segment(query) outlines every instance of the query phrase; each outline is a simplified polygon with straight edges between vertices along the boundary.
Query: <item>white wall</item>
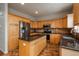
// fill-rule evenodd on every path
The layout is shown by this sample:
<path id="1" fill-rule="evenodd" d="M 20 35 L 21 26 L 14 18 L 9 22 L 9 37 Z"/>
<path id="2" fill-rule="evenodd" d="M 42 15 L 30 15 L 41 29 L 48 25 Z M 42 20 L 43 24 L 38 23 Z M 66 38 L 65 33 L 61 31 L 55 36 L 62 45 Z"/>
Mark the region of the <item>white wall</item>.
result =
<path id="1" fill-rule="evenodd" d="M 0 50 L 5 53 L 9 52 L 8 51 L 8 44 L 7 31 L 7 4 L 1 3 L 0 4 L 0 12 L 2 12 L 2 15 L 0 15 Z"/>
<path id="2" fill-rule="evenodd" d="M 74 24 L 73 23 L 73 14 L 68 14 L 67 17 L 67 26 L 68 28 L 72 28 Z"/>

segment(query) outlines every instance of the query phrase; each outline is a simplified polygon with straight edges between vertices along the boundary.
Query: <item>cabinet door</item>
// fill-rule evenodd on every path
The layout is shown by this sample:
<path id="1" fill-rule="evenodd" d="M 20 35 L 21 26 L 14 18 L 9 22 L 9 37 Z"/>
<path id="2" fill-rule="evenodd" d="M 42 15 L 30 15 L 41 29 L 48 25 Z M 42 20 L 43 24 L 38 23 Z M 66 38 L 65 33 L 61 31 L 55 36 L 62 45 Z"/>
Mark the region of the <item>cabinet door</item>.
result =
<path id="1" fill-rule="evenodd" d="M 63 17 L 65 18 L 62 18 L 62 28 L 67 28 L 67 17 Z"/>
<path id="2" fill-rule="evenodd" d="M 74 25 L 78 24 L 79 22 L 79 3 L 75 3 L 74 5 L 73 3 L 73 7 L 74 19 Z"/>
<path id="3" fill-rule="evenodd" d="M 29 56 L 30 49 L 28 48 L 30 47 L 29 43 L 23 40 L 19 40 L 19 56 Z"/>
<path id="4" fill-rule="evenodd" d="M 39 54 L 46 46 L 46 37 L 43 37 L 39 38 L 39 39 L 35 41 L 30 44 L 30 54 L 31 56 L 35 56 L 39 55 Z"/>
<path id="5" fill-rule="evenodd" d="M 38 28 L 38 23 L 35 21 L 33 21 L 31 25 L 33 29 L 34 28 Z"/>
<path id="6" fill-rule="evenodd" d="M 39 54 L 46 46 L 46 39 L 47 38 L 43 37 L 38 39 L 40 40 L 36 43 L 35 48 L 35 53 L 34 51 L 35 55 L 39 55 Z"/>
<path id="7" fill-rule="evenodd" d="M 61 40 L 61 35 L 59 34 L 51 34 L 50 37 L 50 43 L 55 44 L 59 44 Z"/>
<path id="8" fill-rule="evenodd" d="M 41 25 L 40 23 L 41 27 L 42 28 L 43 28 L 44 22 L 45 21 L 41 21 Z"/>
<path id="9" fill-rule="evenodd" d="M 41 21 L 37 21 L 37 28 L 42 28 L 41 23 Z"/>
<path id="10" fill-rule="evenodd" d="M 78 19 L 77 21 L 78 17 L 77 14 L 74 14 L 74 25 L 77 24 L 77 23 Z"/>
<path id="11" fill-rule="evenodd" d="M 55 27 L 57 28 L 61 28 L 62 27 L 61 24 L 62 24 L 61 19 L 58 19 L 54 21 L 55 23 Z"/>
<path id="12" fill-rule="evenodd" d="M 36 21 L 35 24 L 35 28 L 38 28 L 38 25 Z"/>

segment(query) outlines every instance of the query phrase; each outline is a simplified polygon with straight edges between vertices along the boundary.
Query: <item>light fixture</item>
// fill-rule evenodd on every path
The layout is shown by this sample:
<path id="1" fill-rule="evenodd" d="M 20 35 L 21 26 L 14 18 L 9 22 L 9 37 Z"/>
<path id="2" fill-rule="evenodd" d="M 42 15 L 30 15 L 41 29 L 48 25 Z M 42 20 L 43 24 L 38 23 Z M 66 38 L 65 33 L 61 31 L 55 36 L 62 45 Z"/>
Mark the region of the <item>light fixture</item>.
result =
<path id="1" fill-rule="evenodd" d="M 24 3 L 20 3 L 23 5 L 24 5 Z"/>
<path id="2" fill-rule="evenodd" d="M 35 14 L 38 14 L 38 11 L 35 11 Z"/>

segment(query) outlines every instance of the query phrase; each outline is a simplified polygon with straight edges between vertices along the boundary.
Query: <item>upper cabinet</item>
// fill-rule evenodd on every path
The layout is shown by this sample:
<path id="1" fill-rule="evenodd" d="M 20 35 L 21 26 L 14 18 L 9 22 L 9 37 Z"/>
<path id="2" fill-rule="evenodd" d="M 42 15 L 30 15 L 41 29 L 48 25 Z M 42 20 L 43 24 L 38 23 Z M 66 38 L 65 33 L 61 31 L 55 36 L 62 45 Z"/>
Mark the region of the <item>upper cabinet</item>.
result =
<path id="1" fill-rule="evenodd" d="M 63 19 L 62 17 L 62 28 L 67 28 L 67 17 L 66 15 Z"/>
<path id="2" fill-rule="evenodd" d="M 78 24 L 79 22 L 79 3 L 75 3 L 73 4 L 73 8 L 74 20 L 74 25 Z"/>
<path id="3" fill-rule="evenodd" d="M 51 21 L 52 23 L 51 22 L 52 28 L 67 28 L 67 17 L 63 17 L 65 18 L 56 19 L 58 20 L 53 20 Z"/>
<path id="4" fill-rule="evenodd" d="M 31 28 L 38 28 L 40 24 L 36 21 L 32 21 L 31 24 Z"/>
<path id="5" fill-rule="evenodd" d="M 34 28 L 43 28 L 43 25 L 48 24 L 52 25 L 51 26 L 51 28 L 67 28 L 67 17 L 63 17 L 65 18 L 62 18 L 54 20 L 47 20 L 35 21 L 31 22 L 31 27 Z"/>

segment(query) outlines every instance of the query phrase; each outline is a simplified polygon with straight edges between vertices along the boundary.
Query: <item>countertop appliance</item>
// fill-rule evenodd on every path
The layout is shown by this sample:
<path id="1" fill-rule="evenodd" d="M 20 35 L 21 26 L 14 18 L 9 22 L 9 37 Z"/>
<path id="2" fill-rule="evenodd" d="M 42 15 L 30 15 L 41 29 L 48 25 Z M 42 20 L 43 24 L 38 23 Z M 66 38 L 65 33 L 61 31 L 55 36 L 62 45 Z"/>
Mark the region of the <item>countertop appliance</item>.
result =
<path id="1" fill-rule="evenodd" d="M 30 24 L 22 21 L 20 21 L 19 24 L 19 35 L 20 39 L 25 40 L 29 40 L 30 32 Z"/>

